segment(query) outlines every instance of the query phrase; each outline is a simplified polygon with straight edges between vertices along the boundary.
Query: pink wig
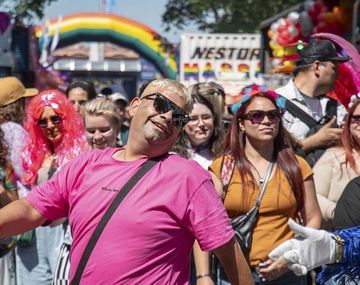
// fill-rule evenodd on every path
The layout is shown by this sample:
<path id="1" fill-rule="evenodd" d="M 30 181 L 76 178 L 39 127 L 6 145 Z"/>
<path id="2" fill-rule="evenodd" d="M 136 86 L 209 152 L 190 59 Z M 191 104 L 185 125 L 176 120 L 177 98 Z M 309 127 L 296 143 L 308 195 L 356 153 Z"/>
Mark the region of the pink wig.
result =
<path id="1" fill-rule="evenodd" d="M 30 136 L 26 138 L 22 154 L 23 163 L 25 174 L 22 180 L 25 185 L 33 185 L 36 181 L 38 171 L 42 165 L 46 153 L 51 153 L 51 146 L 49 141 L 43 135 L 40 128 L 37 124 L 37 122 L 46 107 L 51 107 L 57 115 L 62 118 L 63 129 L 62 134 L 63 136 L 60 144 L 56 151 L 57 159 L 56 157 L 55 167 L 58 167 L 77 156 L 80 153 L 88 148 L 84 134 L 84 130 L 83 121 L 81 117 L 75 110 L 70 102 L 64 94 L 56 90 L 46 90 L 34 97 L 26 107 L 26 114 L 24 126 Z"/>

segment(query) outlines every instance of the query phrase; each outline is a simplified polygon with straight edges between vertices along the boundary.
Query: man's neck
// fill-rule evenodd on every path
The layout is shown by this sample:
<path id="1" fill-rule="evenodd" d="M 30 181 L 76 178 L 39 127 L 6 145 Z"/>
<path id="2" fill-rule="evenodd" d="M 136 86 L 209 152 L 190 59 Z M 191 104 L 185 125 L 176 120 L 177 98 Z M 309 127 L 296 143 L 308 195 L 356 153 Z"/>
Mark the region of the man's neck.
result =
<path id="1" fill-rule="evenodd" d="M 294 78 L 294 84 L 299 91 L 307 96 L 311 97 L 315 97 L 323 94 L 320 91 L 309 76 L 300 76 L 300 75 Z"/>

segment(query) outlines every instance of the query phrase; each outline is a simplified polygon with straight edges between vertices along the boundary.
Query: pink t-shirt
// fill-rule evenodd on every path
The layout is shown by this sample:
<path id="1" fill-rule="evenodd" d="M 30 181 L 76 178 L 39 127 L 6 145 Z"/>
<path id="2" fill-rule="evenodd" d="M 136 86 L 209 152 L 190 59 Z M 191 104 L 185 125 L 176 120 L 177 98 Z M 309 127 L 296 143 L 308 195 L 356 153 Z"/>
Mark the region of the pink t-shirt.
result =
<path id="1" fill-rule="evenodd" d="M 83 275 L 82 284 L 188 284 L 189 276 L 189 257 L 195 237 L 203 250 L 212 250 L 228 242 L 234 235 L 227 215 L 211 181 L 209 174 L 195 162 L 186 160 L 177 155 L 168 155 L 143 177 L 123 201 L 110 220 L 93 250 Z M 27 199 L 43 216 L 50 220 L 68 216 L 74 241 L 71 250 L 71 264 L 70 277 L 73 278 L 81 256 L 90 237 L 99 221 L 117 193 L 133 174 L 145 163 L 146 159 L 127 162 L 115 160 L 112 156 L 118 149 L 109 148 L 103 151 L 96 150 L 83 154 L 63 167 L 52 179 L 32 190 Z"/>

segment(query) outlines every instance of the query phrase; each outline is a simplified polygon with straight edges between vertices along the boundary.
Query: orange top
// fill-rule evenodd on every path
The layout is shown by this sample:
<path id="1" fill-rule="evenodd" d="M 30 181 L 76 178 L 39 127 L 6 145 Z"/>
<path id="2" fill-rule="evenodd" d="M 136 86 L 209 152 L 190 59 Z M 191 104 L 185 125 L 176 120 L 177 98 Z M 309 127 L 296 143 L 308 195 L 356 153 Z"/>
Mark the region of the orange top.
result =
<path id="1" fill-rule="evenodd" d="M 280 169 L 276 167 L 275 171 L 269 181 L 259 209 L 259 218 L 256 223 L 253 230 L 252 243 L 248 258 L 251 266 L 257 266 L 262 262 L 268 259 L 268 254 L 276 247 L 285 241 L 295 236 L 290 230 L 287 224 L 290 217 L 295 219 L 297 215 L 296 210 L 297 203 L 286 177 Z M 254 186 L 251 181 L 247 181 L 249 193 L 245 195 L 242 191 L 240 174 L 238 169 L 236 168 L 228 187 L 228 191 L 224 201 L 224 205 L 230 218 L 246 213 L 255 204 L 260 192 L 260 186 L 256 184 Z M 300 166 L 304 181 L 313 174 L 312 169 L 303 158 L 296 156 Z M 215 159 L 209 169 L 220 179 L 220 168 L 223 157 Z"/>

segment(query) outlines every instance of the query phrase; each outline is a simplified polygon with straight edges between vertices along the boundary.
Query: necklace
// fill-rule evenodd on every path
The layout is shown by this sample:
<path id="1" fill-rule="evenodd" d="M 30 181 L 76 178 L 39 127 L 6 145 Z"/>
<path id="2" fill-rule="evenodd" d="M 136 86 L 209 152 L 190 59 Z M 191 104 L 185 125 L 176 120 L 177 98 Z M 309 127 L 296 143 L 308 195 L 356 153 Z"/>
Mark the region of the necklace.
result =
<path id="1" fill-rule="evenodd" d="M 256 167 L 251 163 L 251 164 L 253 168 L 256 172 L 258 176 L 259 183 L 261 186 L 264 182 L 264 177 L 262 177 Z"/>

